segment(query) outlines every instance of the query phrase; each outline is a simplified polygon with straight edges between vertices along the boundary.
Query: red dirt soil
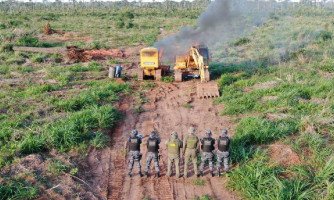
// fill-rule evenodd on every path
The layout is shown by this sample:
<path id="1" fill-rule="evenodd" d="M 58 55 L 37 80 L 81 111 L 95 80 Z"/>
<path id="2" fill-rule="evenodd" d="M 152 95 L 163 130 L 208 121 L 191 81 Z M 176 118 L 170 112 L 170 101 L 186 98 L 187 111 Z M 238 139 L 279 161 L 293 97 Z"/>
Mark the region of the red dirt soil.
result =
<path id="1" fill-rule="evenodd" d="M 149 101 L 143 105 L 145 112 L 138 114 L 134 111 L 134 102 L 131 98 L 125 99 L 120 103 L 119 108 L 125 116 L 124 120 L 118 126 L 111 134 L 113 139 L 112 147 L 101 151 L 92 150 L 88 155 L 85 168 L 86 179 L 93 189 L 107 199 L 123 199 L 140 200 L 145 198 L 154 199 L 192 199 L 205 195 L 209 195 L 214 199 L 240 199 L 225 187 L 226 178 L 212 177 L 206 174 L 202 179 L 206 183 L 202 186 L 197 186 L 194 184 L 195 176 L 191 173 L 192 178 L 170 178 L 166 176 L 166 151 L 164 143 L 169 137 L 172 131 L 177 131 L 181 137 L 186 134 L 189 127 L 194 126 L 198 129 L 197 134 L 202 137 L 204 129 L 210 128 L 216 138 L 221 129 L 227 127 L 233 132 L 234 127 L 229 118 L 224 116 L 219 116 L 219 111 L 224 108 L 214 105 L 212 99 L 200 99 L 196 98 L 196 82 L 188 81 L 189 82 L 166 84 L 168 83 L 157 83 L 157 86 L 145 94 Z M 153 177 L 145 178 L 140 178 L 135 167 L 134 176 L 131 178 L 127 176 L 127 167 L 122 149 L 130 131 L 135 128 L 145 136 L 144 141 L 146 140 L 150 132 L 155 128 L 159 133 L 162 140 L 161 150 L 162 158 L 160 162 L 162 177 L 158 179 Z M 143 151 L 142 167 L 145 167 L 145 157 L 146 149 L 144 146 Z M 181 164 L 181 175 L 184 168 Z M 192 106 L 184 106 L 189 104 Z"/>
<path id="2" fill-rule="evenodd" d="M 269 151 L 270 159 L 279 164 L 283 166 L 289 166 L 301 164 L 300 158 L 299 157 L 297 153 L 295 152 L 287 145 L 279 143 L 274 144 L 270 145 L 269 146 Z"/>

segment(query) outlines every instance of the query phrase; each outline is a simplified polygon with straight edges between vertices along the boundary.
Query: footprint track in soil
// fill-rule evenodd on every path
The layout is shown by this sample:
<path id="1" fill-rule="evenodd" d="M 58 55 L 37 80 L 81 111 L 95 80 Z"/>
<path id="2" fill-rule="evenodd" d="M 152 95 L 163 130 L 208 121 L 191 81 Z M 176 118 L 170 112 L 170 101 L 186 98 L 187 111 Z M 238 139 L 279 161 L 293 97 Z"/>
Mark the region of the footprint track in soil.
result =
<path id="1" fill-rule="evenodd" d="M 195 179 L 193 175 L 191 178 L 178 178 L 166 176 L 166 151 L 164 143 L 169 138 L 171 131 L 177 131 L 181 138 L 186 134 L 189 127 L 192 126 L 196 127 L 198 136 L 202 137 L 205 129 L 211 129 L 215 138 L 221 129 L 227 127 L 233 135 L 234 127 L 229 118 L 225 116 L 219 116 L 219 111 L 224 108 L 220 105 L 214 105 L 212 99 L 200 99 L 196 98 L 196 81 L 188 81 L 180 83 L 157 83 L 157 86 L 149 91 L 145 94 L 148 102 L 143 105 L 145 111 L 138 115 L 134 111 L 133 99 L 129 98 L 125 99 L 120 103 L 119 108 L 125 117 L 123 121 L 117 127 L 112 134 L 113 144 L 109 150 L 102 153 L 101 159 L 89 164 L 92 171 L 97 168 L 102 168 L 99 172 L 95 172 L 93 177 L 90 177 L 90 183 L 107 198 L 104 199 L 117 200 L 123 199 L 128 200 L 141 200 L 145 198 L 154 199 L 169 199 L 174 200 L 192 199 L 204 195 L 209 195 L 215 199 L 240 199 L 236 195 L 226 189 L 226 180 L 222 178 L 206 176 L 202 178 L 206 183 L 202 186 L 197 186 L 193 183 Z M 151 130 L 156 129 L 159 133 L 162 141 L 161 146 L 161 151 L 162 158 L 160 162 L 162 177 L 156 179 L 152 177 L 144 178 L 140 178 L 135 167 L 134 177 L 127 177 L 127 166 L 124 160 L 124 154 L 121 150 L 127 137 L 129 132 L 135 128 L 144 135 L 144 144 Z M 145 160 L 146 147 L 142 148 L 143 155 L 142 164 L 142 170 L 145 165 Z M 183 166 L 180 169 L 182 175 L 183 173 Z M 109 157 L 105 155 L 109 153 Z M 94 156 L 93 154 L 87 157 Z"/>

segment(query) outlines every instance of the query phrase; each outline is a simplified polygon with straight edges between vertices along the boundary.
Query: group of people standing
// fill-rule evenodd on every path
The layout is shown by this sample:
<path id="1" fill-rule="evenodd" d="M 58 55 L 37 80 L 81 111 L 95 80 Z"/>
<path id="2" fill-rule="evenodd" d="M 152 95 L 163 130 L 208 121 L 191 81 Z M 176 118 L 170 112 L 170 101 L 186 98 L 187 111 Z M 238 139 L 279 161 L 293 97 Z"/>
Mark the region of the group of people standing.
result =
<path id="1" fill-rule="evenodd" d="M 188 133 L 182 142 L 176 131 L 172 132 L 170 139 L 165 143 L 168 157 L 167 175 L 172 177 L 172 166 L 175 165 L 175 169 L 176 177 L 180 178 L 180 164 L 181 154 L 184 158 L 184 177 L 188 177 L 188 166 L 191 162 L 193 164 L 194 172 L 197 177 L 202 176 L 204 171 L 205 163 L 208 162 L 211 176 L 215 176 L 214 171 L 213 161 L 215 154 L 217 158 L 217 174 L 219 177 L 222 173 L 222 165 L 224 166 L 223 171 L 226 172 L 229 170 L 229 152 L 230 140 L 227 129 L 223 129 L 216 141 L 212 136 L 212 132 L 209 130 L 205 130 L 205 136 L 201 139 L 196 135 L 196 131 L 194 127 L 190 127 Z M 156 131 L 151 132 L 146 143 L 147 150 L 146 159 L 146 164 L 144 174 L 142 174 L 141 165 L 141 160 L 142 156 L 141 151 L 141 147 L 143 136 L 136 130 L 131 130 L 130 136 L 126 142 L 126 147 L 128 159 L 128 166 L 129 172 L 128 174 L 131 178 L 134 164 L 136 162 L 138 166 L 140 176 L 148 176 L 151 163 L 154 162 L 155 170 L 156 171 L 155 176 L 160 178 L 160 171 L 159 160 L 161 155 L 159 153 L 161 139 Z M 200 164 L 199 171 L 197 162 L 200 154 Z"/>

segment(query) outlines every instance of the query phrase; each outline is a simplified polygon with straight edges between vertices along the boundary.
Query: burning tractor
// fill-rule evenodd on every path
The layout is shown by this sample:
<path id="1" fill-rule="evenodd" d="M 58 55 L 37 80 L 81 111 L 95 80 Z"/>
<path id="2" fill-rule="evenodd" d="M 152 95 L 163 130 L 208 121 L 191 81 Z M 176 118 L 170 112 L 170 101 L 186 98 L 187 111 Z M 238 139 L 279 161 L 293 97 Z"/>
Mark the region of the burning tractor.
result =
<path id="1" fill-rule="evenodd" d="M 174 68 L 174 78 L 176 82 L 181 82 L 190 77 L 193 78 L 200 78 L 201 82 L 197 84 L 197 94 L 198 98 L 210 98 L 219 97 L 219 92 L 218 85 L 214 82 L 210 82 L 210 78 L 209 65 L 210 59 L 208 47 L 203 45 L 199 45 L 197 46 L 192 46 L 188 52 L 188 53 L 184 55 L 176 56 L 176 60 Z M 142 80 L 148 76 L 154 77 L 155 80 L 161 80 L 161 77 L 169 72 L 169 66 L 160 65 L 162 54 L 157 48 L 149 47 L 150 48 L 145 48 L 140 51 L 140 66 L 138 76 L 138 80 Z"/>

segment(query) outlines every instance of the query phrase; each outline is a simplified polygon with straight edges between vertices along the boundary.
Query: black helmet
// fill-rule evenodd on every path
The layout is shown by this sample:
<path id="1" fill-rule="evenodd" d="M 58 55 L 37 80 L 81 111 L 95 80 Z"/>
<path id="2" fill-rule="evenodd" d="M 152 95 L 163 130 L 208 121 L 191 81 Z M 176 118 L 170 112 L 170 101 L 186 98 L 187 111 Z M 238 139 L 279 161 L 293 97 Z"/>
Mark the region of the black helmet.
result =
<path id="1" fill-rule="evenodd" d="M 190 127 L 188 131 L 190 135 L 191 134 L 194 134 L 196 129 L 192 126 L 193 127 Z"/>
<path id="2" fill-rule="evenodd" d="M 131 137 L 136 137 L 138 135 L 138 131 L 135 129 L 131 131 L 130 134 Z"/>
<path id="3" fill-rule="evenodd" d="M 223 130 L 222 128 L 221 135 L 223 137 L 227 137 L 228 133 L 228 131 L 225 127 Z"/>
<path id="4" fill-rule="evenodd" d="M 207 137 L 211 137 L 212 135 L 212 134 L 211 130 L 207 129 L 205 131 L 205 136 Z"/>
<path id="5" fill-rule="evenodd" d="M 176 131 L 173 131 L 171 135 L 171 139 L 175 139 L 173 140 L 178 139 L 178 135 Z"/>
<path id="6" fill-rule="evenodd" d="M 157 137 L 157 132 L 156 131 L 152 131 L 149 136 L 149 138 L 153 138 Z"/>

